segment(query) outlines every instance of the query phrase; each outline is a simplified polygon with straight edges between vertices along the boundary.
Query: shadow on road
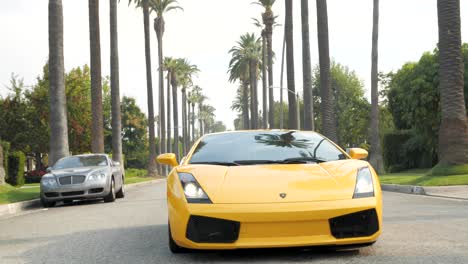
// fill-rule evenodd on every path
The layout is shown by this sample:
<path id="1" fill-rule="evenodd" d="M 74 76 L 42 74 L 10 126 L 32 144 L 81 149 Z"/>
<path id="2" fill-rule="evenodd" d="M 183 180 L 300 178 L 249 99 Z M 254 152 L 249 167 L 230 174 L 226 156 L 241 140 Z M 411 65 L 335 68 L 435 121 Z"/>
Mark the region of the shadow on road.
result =
<path id="1" fill-rule="evenodd" d="M 72 233 L 67 235 L 51 237 L 43 237 L 28 239 L 28 243 L 35 243 L 35 247 L 24 252 L 21 257 L 26 263 L 206 263 L 229 262 L 227 263 L 264 262 L 305 262 L 313 260 L 345 260 L 352 256 L 359 255 L 359 250 L 335 251 L 324 248 L 294 249 L 272 249 L 250 250 L 220 251 L 196 251 L 184 254 L 174 255 L 170 252 L 167 246 L 167 225 L 133 227 L 124 229 L 109 229 Z M 21 246 L 25 241 L 10 240 L 9 243 L 15 243 Z"/>

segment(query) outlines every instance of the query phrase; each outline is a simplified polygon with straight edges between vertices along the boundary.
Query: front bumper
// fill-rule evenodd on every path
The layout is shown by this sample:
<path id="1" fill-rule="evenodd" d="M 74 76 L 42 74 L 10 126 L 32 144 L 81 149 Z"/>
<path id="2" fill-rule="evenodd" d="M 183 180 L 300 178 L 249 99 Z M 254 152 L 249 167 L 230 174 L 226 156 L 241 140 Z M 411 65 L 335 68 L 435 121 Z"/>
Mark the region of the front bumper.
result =
<path id="1" fill-rule="evenodd" d="M 41 184 L 41 198 L 50 201 L 76 200 L 80 200 L 102 198 L 106 196 L 110 191 L 110 185 L 105 181 L 100 182 L 85 182 L 81 184 L 65 185 L 45 186 Z"/>
<path id="2" fill-rule="evenodd" d="M 244 248 L 289 247 L 316 246 L 321 245 L 336 246 L 372 243 L 376 241 L 381 232 L 382 222 L 381 200 L 375 197 L 367 198 L 332 201 L 262 204 L 193 204 L 181 203 L 174 199 L 170 199 L 168 204 L 171 233 L 174 240 L 179 246 L 195 249 L 233 249 Z M 239 223 L 238 234 L 234 237 L 229 237 L 221 243 L 215 240 L 208 242 L 200 242 L 200 235 L 195 236 L 188 226 L 193 226 L 194 215 L 196 217 L 228 220 L 226 228 L 235 232 L 235 223 Z M 338 217 L 367 210 L 374 211 L 377 228 L 366 233 L 358 232 L 363 230 L 350 230 L 357 235 L 351 237 L 341 234 L 337 234 L 337 230 L 333 230 L 341 223 L 332 220 Z M 343 230 L 339 228 L 338 232 L 344 232 L 349 231 L 346 226 Z M 332 224 L 336 226 L 331 228 Z"/>

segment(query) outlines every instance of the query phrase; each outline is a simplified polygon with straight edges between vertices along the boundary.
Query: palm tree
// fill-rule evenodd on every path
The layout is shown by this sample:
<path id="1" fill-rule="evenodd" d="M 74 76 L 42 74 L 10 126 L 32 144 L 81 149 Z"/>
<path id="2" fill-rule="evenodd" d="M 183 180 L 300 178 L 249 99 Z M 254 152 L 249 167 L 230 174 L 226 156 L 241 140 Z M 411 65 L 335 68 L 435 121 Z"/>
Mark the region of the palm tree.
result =
<path id="1" fill-rule="evenodd" d="M 377 172 L 382 173 L 384 168 L 380 138 L 379 125 L 378 93 L 378 44 L 379 22 L 379 0 L 374 0 L 373 5 L 373 22 L 372 45 L 372 58 L 371 81 L 371 137 L 370 162 L 374 168 Z"/>
<path id="2" fill-rule="evenodd" d="M 69 155 L 69 151 L 68 136 L 65 88 L 64 77 L 63 32 L 63 9 L 61 0 L 49 0 L 49 4 L 48 8 L 49 12 L 48 20 L 49 40 L 49 77 L 50 83 L 49 87 L 50 105 L 50 114 L 49 118 L 50 130 L 50 147 L 49 164 L 52 165 L 59 159 L 68 155 Z"/>
<path id="3" fill-rule="evenodd" d="M 182 97 L 182 127 L 183 145 L 182 143 L 183 151 L 184 156 L 188 147 L 188 136 L 187 111 L 186 107 L 187 103 L 187 99 L 186 90 L 193 84 L 192 79 L 193 75 L 198 74 L 199 70 L 197 66 L 192 64 L 186 59 L 178 59 L 179 67 L 179 73 L 178 82 L 181 87 Z M 174 103 L 174 109 L 177 109 L 176 105 Z M 176 95 L 175 98 L 177 98 L 177 90 L 175 91 Z M 178 122 L 175 125 L 176 128 L 178 126 Z"/>
<path id="4" fill-rule="evenodd" d="M 262 15 L 262 19 L 265 26 L 265 30 L 267 46 L 267 56 L 268 82 L 268 87 L 271 88 L 273 87 L 273 56 L 272 37 L 273 29 L 275 18 L 272 8 L 276 0 L 259 0 L 256 3 L 264 7 L 264 12 Z M 274 113 L 273 109 L 274 101 L 273 90 L 270 90 L 268 94 L 268 98 L 270 110 L 268 113 L 268 122 L 272 128 L 274 121 Z"/>
<path id="5" fill-rule="evenodd" d="M 112 116 L 112 157 L 114 161 L 119 161 L 122 165 L 122 150 L 121 127 L 122 127 L 121 120 L 120 94 L 119 81 L 119 64 L 118 41 L 117 18 L 117 0 L 110 0 L 110 28 L 111 56 L 111 90 L 112 110 L 111 108 Z"/>
<path id="6" fill-rule="evenodd" d="M 155 29 L 158 41 L 158 49 L 159 81 L 159 93 L 160 113 L 159 111 L 160 119 L 160 127 L 161 131 L 160 144 L 162 152 L 166 152 L 165 146 L 166 142 L 166 138 L 165 131 L 166 127 L 164 99 L 163 68 L 163 37 L 165 29 L 165 23 L 163 15 L 169 11 L 178 9 L 183 10 L 178 4 L 177 0 L 149 0 L 149 4 L 151 11 L 155 12 L 157 16 L 154 20 L 154 29 Z M 166 169 L 167 172 L 167 166 Z"/>
<path id="7" fill-rule="evenodd" d="M 144 29 L 145 47 L 146 76 L 147 86 L 147 98 L 148 110 L 149 144 L 149 156 L 147 168 L 148 172 L 148 175 L 152 176 L 157 173 L 156 155 L 155 128 L 155 122 L 154 105 L 152 83 L 151 51 L 150 39 L 149 16 L 149 0 L 129 0 L 129 4 L 133 2 L 137 5 L 135 6 L 142 8 L 143 14 Z M 159 151 L 161 154 L 161 149 Z"/>
<path id="8" fill-rule="evenodd" d="M 242 102 L 243 106 L 242 109 L 243 125 L 243 129 L 250 129 L 249 106 L 249 68 L 246 60 L 240 59 L 243 57 L 239 56 L 233 56 L 230 62 L 228 71 L 229 75 L 229 81 L 234 82 L 240 80 L 243 92 L 242 93 Z"/>
<path id="9" fill-rule="evenodd" d="M 293 7 L 292 0 L 285 0 L 285 8 L 286 12 L 285 19 L 285 27 L 286 49 L 287 72 L 288 106 L 288 125 L 290 129 L 298 129 L 297 118 L 297 110 L 295 90 L 295 81 L 294 58 L 294 53 L 293 30 Z"/>
<path id="10" fill-rule="evenodd" d="M 439 165 L 445 165 L 468 164 L 468 126 L 466 113 L 464 93 L 463 58 L 461 50 L 461 43 L 460 0 L 438 0 L 439 52 L 439 72 L 441 103 L 441 122 L 439 136 Z"/>
<path id="11" fill-rule="evenodd" d="M 88 4 L 89 10 L 89 21 L 90 43 L 90 58 L 91 78 L 91 94 L 92 124 L 92 133 L 91 149 L 93 153 L 104 153 L 104 141 L 103 114 L 102 97 L 101 62 L 100 39 L 99 12 L 99 1 L 89 0 Z"/>
<path id="12" fill-rule="evenodd" d="M 322 123 L 323 134 L 334 142 L 337 142 L 337 133 L 334 104 L 334 100 L 331 87 L 330 76 L 330 64 L 329 49 L 328 26 L 327 4 L 326 0 L 316 0 L 317 8 L 317 18 L 318 40 L 320 75 L 320 83 Z"/>
<path id="13" fill-rule="evenodd" d="M 303 74 L 303 86 L 304 108 L 304 130 L 315 130 L 314 121 L 313 103 L 312 96 L 312 76 L 311 61 L 310 48 L 309 25 L 309 13 L 308 0 L 301 0 L 301 9 L 302 31 L 302 54 Z"/>
<path id="14" fill-rule="evenodd" d="M 262 112 L 262 125 L 263 129 L 269 128 L 268 127 L 268 108 L 267 95 L 268 91 L 267 86 L 267 67 L 266 63 L 267 59 L 267 53 L 266 48 L 267 50 L 266 37 L 266 31 L 262 26 L 259 20 L 254 18 L 254 25 L 260 28 L 262 28 L 261 32 L 261 36 L 262 50 L 261 48 L 262 56 L 262 62 L 263 62 L 261 67 L 262 83 L 262 107 L 263 105 Z"/>
<path id="15" fill-rule="evenodd" d="M 232 54 L 232 57 L 229 67 L 230 77 L 230 81 L 238 79 L 245 82 L 246 80 L 246 74 L 248 71 L 248 78 L 250 86 L 250 107 L 251 117 L 250 128 L 254 129 L 258 128 L 258 105 L 257 86 L 257 82 L 259 75 L 259 71 L 262 62 L 261 51 L 262 50 L 261 39 L 256 37 L 255 34 L 246 33 L 240 37 L 240 41 L 237 42 L 237 46 L 235 46 L 228 52 Z M 248 101 L 248 92 L 244 90 L 244 103 Z"/>
<path id="16" fill-rule="evenodd" d="M 166 151 L 168 152 L 172 152 L 171 149 L 171 130 L 172 132 L 171 125 L 171 95 L 170 97 L 171 84 L 174 80 L 171 80 L 172 76 L 172 72 L 175 71 L 176 64 L 176 60 L 171 57 L 166 57 L 164 60 L 163 65 L 164 63 L 164 68 L 167 72 L 167 77 L 166 75 L 167 83 L 166 87 L 167 101 L 167 123 L 166 136 L 167 134 Z M 174 113 L 176 111 L 175 107 L 174 109 Z"/>

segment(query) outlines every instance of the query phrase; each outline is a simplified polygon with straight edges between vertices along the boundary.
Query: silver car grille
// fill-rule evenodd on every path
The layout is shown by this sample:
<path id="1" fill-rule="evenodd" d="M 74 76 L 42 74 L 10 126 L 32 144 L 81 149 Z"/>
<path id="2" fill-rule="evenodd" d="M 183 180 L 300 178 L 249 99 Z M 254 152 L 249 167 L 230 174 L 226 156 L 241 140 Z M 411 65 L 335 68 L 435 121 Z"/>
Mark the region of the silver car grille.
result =
<path id="1" fill-rule="evenodd" d="M 73 176 L 68 176 L 60 177 L 59 179 L 59 183 L 62 185 L 79 184 L 83 183 L 85 180 L 86 176 L 82 175 L 71 175 Z"/>

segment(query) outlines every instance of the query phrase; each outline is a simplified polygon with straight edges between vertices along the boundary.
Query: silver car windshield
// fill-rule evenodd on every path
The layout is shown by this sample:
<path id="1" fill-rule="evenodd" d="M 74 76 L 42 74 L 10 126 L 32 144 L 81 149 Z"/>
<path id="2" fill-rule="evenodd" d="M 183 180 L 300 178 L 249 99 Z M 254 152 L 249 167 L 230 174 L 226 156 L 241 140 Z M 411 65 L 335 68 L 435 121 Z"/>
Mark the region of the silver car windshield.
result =
<path id="1" fill-rule="evenodd" d="M 108 164 L 107 160 L 105 156 L 101 156 L 95 155 L 97 156 L 76 156 L 68 157 L 61 159 L 58 161 L 56 163 L 52 168 L 56 170 L 72 168 L 89 167 L 103 166 L 107 166 Z"/>

